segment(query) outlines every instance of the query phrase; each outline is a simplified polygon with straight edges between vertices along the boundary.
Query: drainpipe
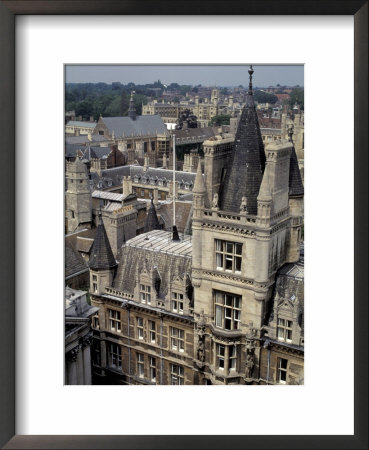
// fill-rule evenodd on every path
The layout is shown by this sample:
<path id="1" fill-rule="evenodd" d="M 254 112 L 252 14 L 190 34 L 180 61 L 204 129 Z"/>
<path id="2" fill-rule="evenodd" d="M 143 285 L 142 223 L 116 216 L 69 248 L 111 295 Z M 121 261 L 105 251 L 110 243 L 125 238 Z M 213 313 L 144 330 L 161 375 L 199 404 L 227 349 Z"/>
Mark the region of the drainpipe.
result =
<path id="1" fill-rule="evenodd" d="M 160 319 L 160 361 L 160 383 L 162 386 L 163 382 L 163 318 L 161 314 Z"/>
<path id="2" fill-rule="evenodd" d="M 128 370 L 129 380 L 129 384 L 131 384 L 131 353 L 130 334 L 130 309 L 128 308 L 127 307 L 128 311 Z"/>
<path id="3" fill-rule="evenodd" d="M 268 350 L 268 357 L 267 372 L 267 376 L 266 383 L 267 385 L 269 384 L 269 380 L 270 364 L 270 356 L 271 352 L 270 347 L 271 347 L 269 341 L 266 345 L 266 347 Z"/>

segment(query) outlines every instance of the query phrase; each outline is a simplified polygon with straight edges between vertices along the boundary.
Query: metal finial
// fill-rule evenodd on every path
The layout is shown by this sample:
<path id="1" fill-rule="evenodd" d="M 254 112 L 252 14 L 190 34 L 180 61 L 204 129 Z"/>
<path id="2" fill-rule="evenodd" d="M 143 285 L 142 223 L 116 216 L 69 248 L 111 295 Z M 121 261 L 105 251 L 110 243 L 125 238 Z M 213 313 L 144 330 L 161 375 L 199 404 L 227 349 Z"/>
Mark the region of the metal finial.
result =
<path id="1" fill-rule="evenodd" d="M 252 69 L 252 65 L 250 65 L 250 69 L 248 70 L 249 76 L 249 91 L 252 91 L 252 76 L 254 72 L 253 67 Z"/>

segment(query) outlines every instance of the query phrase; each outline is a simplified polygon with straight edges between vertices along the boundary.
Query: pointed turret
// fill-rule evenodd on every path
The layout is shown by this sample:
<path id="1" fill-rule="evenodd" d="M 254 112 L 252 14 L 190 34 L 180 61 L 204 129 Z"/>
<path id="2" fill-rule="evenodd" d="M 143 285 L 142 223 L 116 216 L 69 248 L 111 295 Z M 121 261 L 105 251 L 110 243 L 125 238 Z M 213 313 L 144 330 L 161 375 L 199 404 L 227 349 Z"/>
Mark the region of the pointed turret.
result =
<path id="1" fill-rule="evenodd" d="M 304 189 L 302 181 L 301 174 L 298 164 L 297 156 L 294 145 L 292 148 L 290 161 L 289 180 L 289 197 L 300 197 L 304 196 Z M 293 138 L 292 140 L 293 133 L 293 129 L 292 127 L 288 130 L 289 140 L 293 145 Z"/>
<path id="2" fill-rule="evenodd" d="M 242 112 L 235 138 L 235 143 L 231 162 L 227 171 L 223 182 L 220 188 L 220 209 L 226 211 L 239 212 L 241 203 L 244 197 L 246 200 L 248 213 L 253 215 L 257 214 L 257 199 L 262 181 L 265 164 L 265 153 L 253 96 L 252 79 L 253 70 L 251 65 L 249 72 L 250 78 L 246 104 Z"/>
<path id="3" fill-rule="evenodd" d="M 272 197 L 270 187 L 269 175 L 268 164 L 265 169 L 262 182 L 260 188 L 259 194 L 257 198 L 258 201 L 263 202 L 268 202 L 272 200 Z"/>
<path id="4" fill-rule="evenodd" d="M 206 193 L 205 185 L 204 182 L 201 167 L 201 161 L 199 160 L 197 171 L 194 184 L 192 191 L 193 194 L 202 194 Z"/>
<path id="5" fill-rule="evenodd" d="M 153 196 L 151 199 L 151 205 L 147 214 L 145 223 L 144 232 L 148 232 L 153 230 L 157 230 L 161 229 L 159 221 L 157 215 L 154 203 L 153 202 Z"/>
<path id="6" fill-rule="evenodd" d="M 91 250 L 90 267 L 91 270 L 108 270 L 113 269 L 118 265 L 114 257 L 109 241 L 100 212 L 99 218 L 99 222 L 95 239 Z"/>
<path id="7" fill-rule="evenodd" d="M 133 98 L 134 91 L 132 91 L 131 94 L 129 105 L 128 114 L 128 118 L 129 116 L 132 120 L 136 120 L 136 110 Z"/>

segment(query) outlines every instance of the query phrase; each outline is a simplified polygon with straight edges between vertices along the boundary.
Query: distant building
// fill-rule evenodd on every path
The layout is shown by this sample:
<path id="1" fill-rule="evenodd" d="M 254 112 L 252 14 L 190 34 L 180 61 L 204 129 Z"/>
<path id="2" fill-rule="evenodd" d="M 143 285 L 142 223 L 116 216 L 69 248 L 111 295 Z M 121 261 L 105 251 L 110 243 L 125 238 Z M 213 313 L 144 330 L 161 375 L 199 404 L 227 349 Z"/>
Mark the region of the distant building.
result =
<path id="1" fill-rule="evenodd" d="M 92 121 L 89 122 L 85 121 L 80 121 L 72 120 L 67 122 L 65 129 L 66 134 L 69 135 L 77 136 L 84 135 L 89 135 L 93 134 L 93 132 L 96 126 L 96 122 Z"/>
<path id="2" fill-rule="evenodd" d="M 128 165 L 138 160 L 143 160 L 145 154 L 149 159 L 150 167 L 156 167 L 158 164 L 157 160 L 162 159 L 164 154 L 168 156 L 171 150 L 171 141 L 169 133 L 161 117 L 157 115 L 149 116 L 144 115 L 140 116 L 136 116 L 133 102 L 133 98 L 131 95 L 129 114 L 127 117 L 100 117 L 92 134 L 102 136 L 106 139 L 112 139 L 118 144 L 118 149 L 126 155 Z"/>

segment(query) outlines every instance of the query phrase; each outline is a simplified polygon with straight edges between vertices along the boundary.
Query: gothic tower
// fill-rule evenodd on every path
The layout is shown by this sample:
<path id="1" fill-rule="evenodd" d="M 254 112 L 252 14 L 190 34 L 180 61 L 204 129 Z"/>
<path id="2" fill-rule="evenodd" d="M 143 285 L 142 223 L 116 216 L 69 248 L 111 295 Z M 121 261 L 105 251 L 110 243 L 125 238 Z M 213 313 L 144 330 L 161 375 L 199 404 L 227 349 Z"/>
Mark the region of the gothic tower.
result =
<path id="1" fill-rule="evenodd" d="M 66 210 L 67 234 L 75 231 L 82 227 L 91 226 L 92 217 L 91 194 L 89 184 L 89 179 L 88 170 L 85 164 L 76 156 L 75 162 L 66 162 L 66 180 L 67 184 L 66 199 Z"/>
<path id="2" fill-rule="evenodd" d="M 291 219 L 289 212 L 289 175 L 292 144 L 286 141 L 271 145 L 264 149 L 253 98 L 252 83 L 252 66 L 249 71 L 250 81 L 246 104 L 242 112 L 237 131 L 234 146 L 225 145 L 222 139 L 204 142 L 205 164 L 205 184 L 199 165 L 193 192 L 193 242 L 192 281 L 194 289 L 195 342 L 203 357 L 197 361 L 198 369 L 202 374 L 204 384 L 255 383 L 259 381 L 260 342 L 273 289 L 276 272 L 286 261 L 287 241 Z"/>

